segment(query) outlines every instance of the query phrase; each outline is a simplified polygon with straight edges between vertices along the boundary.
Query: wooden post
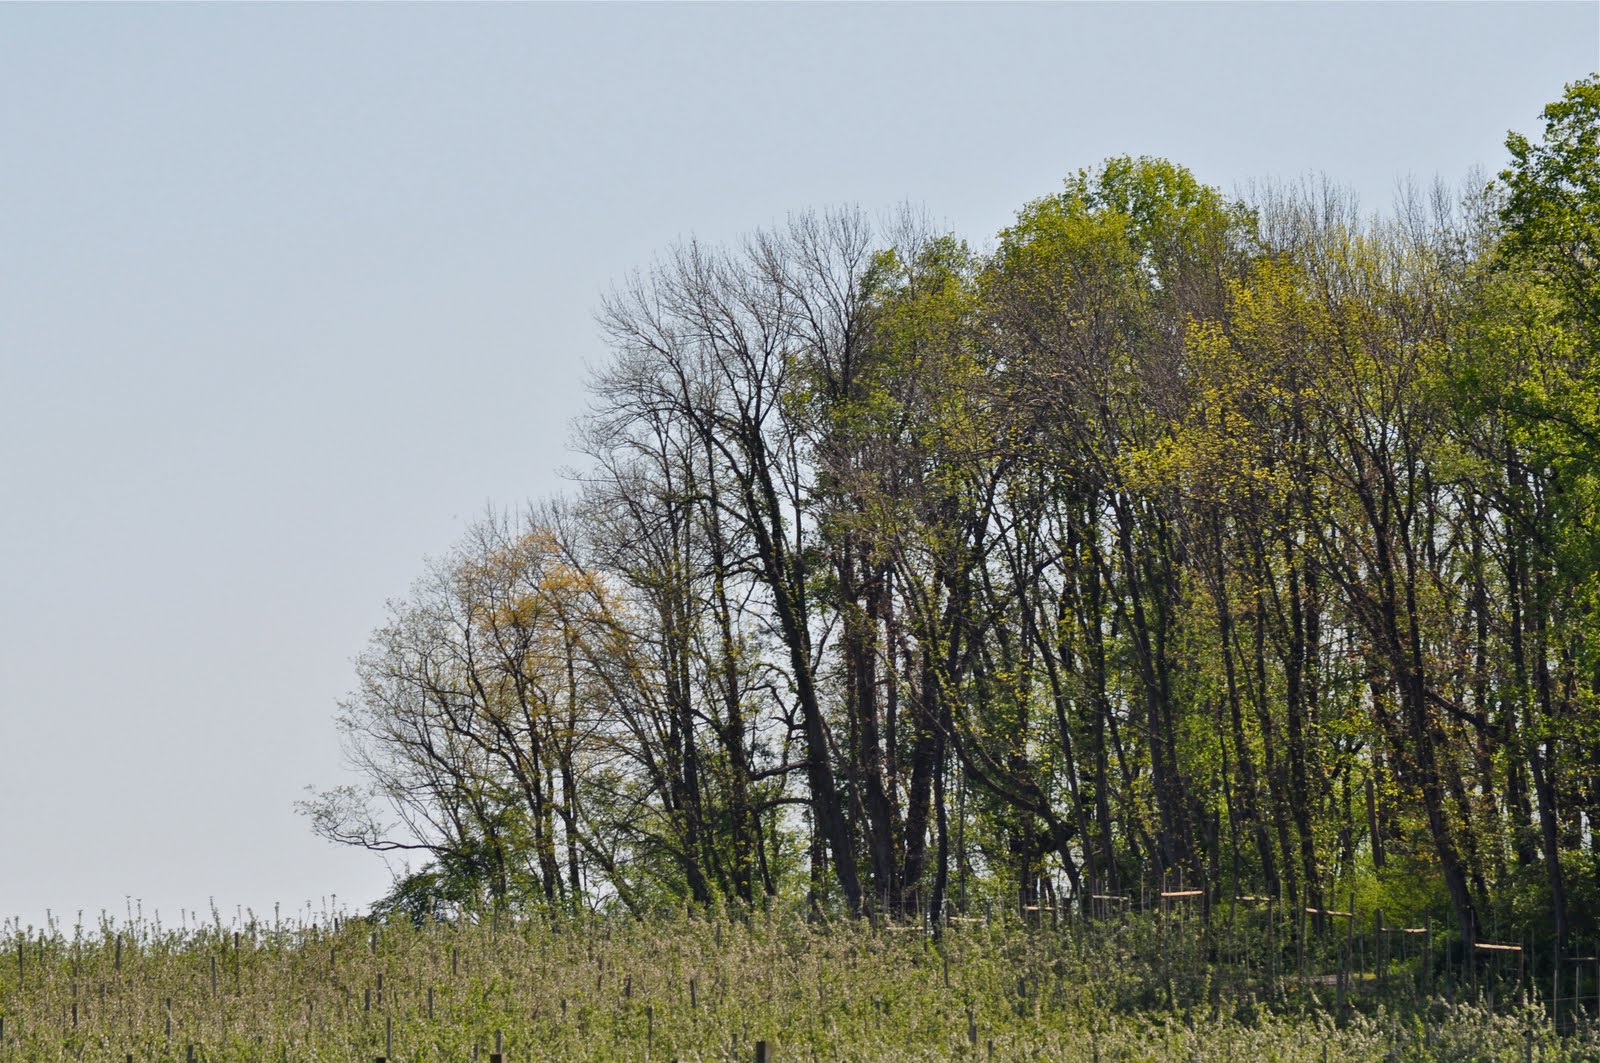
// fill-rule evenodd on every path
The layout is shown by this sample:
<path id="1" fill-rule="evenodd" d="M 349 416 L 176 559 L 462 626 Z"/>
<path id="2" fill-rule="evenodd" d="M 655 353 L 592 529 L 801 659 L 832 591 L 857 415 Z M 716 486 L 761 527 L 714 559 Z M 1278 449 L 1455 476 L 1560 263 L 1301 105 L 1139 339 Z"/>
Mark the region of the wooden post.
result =
<path id="1" fill-rule="evenodd" d="M 1383 913 L 1380 907 L 1375 913 L 1375 930 L 1374 955 L 1378 985 L 1380 996 L 1384 993 L 1386 986 L 1386 977 L 1388 954 L 1388 939 L 1385 931 Z"/>
<path id="2" fill-rule="evenodd" d="M 1432 929 L 1431 915 L 1425 929 L 1423 948 L 1423 961 L 1418 980 L 1423 982 L 1424 993 L 1430 992 L 1432 984 L 1432 970 L 1431 963 L 1432 951 L 1431 947 Z"/>
<path id="3" fill-rule="evenodd" d="M 1270 995 L 1275 999 L 1279 996 L 1278 970 L 1277 965 L 1275 906 L 1273 896 L 1267 897 L 1267 974 Z"/>
<path id="4" fill-rule="evenodd" d="M 1349 915 L 1347 921 L 1347 937 L 1345 951 L 1346 955 L 1344 965 L 1345 974 L 1344 979 L 1347 999 L 1349 994 L 1349 975 L 1356 958 L 1356 944 L 1355 927 L 1356 923 L 1355 904 L 1355 893 L 1351 892 L 1349 898 Z"/>
<path id="5" fill-rule="evenodd" d="M 1553 951 L 1553 960 L 1551 1006 L 1551 1020 L 1559 1033 L 1560 973 L 1562 958 L 1559 941 Z"/>
<path id="6" fill-rule="evenodd" d="M 1308 925 L 1307 916 L 1303 908 L 1293 914 L 1294 924 L 1294 929 L 1296 936 L 1296 972 L 1300 985 L 1301 1000 L 1304 1001 L 1306 989 L 1306 962 Z"/>

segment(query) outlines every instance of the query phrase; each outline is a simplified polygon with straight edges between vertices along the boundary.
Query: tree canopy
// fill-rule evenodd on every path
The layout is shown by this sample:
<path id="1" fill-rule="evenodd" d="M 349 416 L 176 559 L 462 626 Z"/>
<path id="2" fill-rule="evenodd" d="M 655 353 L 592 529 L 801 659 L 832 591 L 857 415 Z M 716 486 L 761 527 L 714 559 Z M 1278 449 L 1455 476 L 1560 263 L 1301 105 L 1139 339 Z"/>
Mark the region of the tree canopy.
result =
<path id="1" fill-rule="evenodd" d="M 1590 77 L 1545 110 L 1544 138 L 1509 137 L 1509 165 L 1488 189 L 1408 197 L 1386 218 L 1364 218 L 1336 188 L 1289 187 L 1240 203 L 1169 160 L 1115 157 L 1023 207 L 987 254 L 909 214 L 878 227 L 857 211 L 805 212 L 730 247 L 682 244 L 605 296 L 598 314 L 613 356 L 595 371 L 578 441 L 586 458 L 572 498 L 486 519 L 399 604 L 358 663 L 359 686 L 340 720 L 369 788 L 325 793 L 307 805 L 319 832 L 345 843 L 420 851 L 424 861 L 386 903 L 415 917 L 481 903 L 560 908 L 745 903 L 786 895 L 851 913 L 938 914 L 983 902 L 1066 904 L 1180 880 L 1214 899 L 1256 893 L 1315 908 L 1353 891 L 1398 918 L 1444 917 L 1469 941 L 1493 928 L 1558 937 L 1595 933 L 1600 904 L 1600 372 L 1600 83 Z"/>

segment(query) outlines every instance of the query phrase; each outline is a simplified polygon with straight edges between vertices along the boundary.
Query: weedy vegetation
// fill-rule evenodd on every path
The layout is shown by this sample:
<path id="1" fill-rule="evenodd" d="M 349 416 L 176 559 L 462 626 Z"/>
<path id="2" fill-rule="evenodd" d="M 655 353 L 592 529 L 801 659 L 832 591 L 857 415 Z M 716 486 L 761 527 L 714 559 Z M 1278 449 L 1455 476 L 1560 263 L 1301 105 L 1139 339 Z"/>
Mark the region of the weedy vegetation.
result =
<path id="1" fill-rule="evenodd" d="M 172 930 L 143 919 L 40 932 L 8 927 L 6 968 L 0 972 L 0 1060 L 276 1061 L 570 1060 L 782 1060 L 1041 1059 L 1077 1061 L 1198 1060 L 1592 1060 L 1600 1057 L 1600 1029 L 1578 1013 L 1565 1032 L 1554 1026 L 1536 988 L 1506 985 L 1497 1004 L 1492 981 L 1440 983 L 1417 952 L 1332 978 L 1317 973 L 1342 954 L 1339 934 L 1320 952 L 1288 936 L 1264 949 L 1243 920 L 1206 926 L 1157 912 L 1049 926 L 1007 918 L 958 924 L 935 936 L 922 927 L 823 918 L 788 909 L 765 912 L 692 911 L 650 918 L 469 918 L 448 922 L 322 918 L 264 925 L 253 919 Z"/>

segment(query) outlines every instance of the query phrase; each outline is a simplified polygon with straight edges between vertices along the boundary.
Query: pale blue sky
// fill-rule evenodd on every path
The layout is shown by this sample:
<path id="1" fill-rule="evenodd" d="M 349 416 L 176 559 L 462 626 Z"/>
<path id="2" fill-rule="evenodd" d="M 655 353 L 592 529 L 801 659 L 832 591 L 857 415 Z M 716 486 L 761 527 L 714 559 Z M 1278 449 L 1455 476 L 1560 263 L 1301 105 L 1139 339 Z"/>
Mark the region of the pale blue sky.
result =
<path id="1" fill-rule="evenodd" d="M 0 6 L 0 917 L 121 908 L 129 895 L 173 918 L 180 907 L 370 901 L 388 881 L 378 860 L 316 841 L 290 808 L 304 785 L 345 782 L 330 715 L 383 608 L 484 509 L 555 491 L 585 367 L 603 356 L 591 315 L 601 290 L 680 235 L 728 239 L 796 208 L 854 202 L 874 211 L 908 200 L 978 244 L 1069 172 L 1119 152 L 1166 155 L 1222 187 L 1324 171 L 1382 208 L 1400 180 L 1498 169 L 1507 128 L 1537 132 L 1539 108 L 1600 64 L 1600 6 L 1516 4 L 861 6 Z"/>

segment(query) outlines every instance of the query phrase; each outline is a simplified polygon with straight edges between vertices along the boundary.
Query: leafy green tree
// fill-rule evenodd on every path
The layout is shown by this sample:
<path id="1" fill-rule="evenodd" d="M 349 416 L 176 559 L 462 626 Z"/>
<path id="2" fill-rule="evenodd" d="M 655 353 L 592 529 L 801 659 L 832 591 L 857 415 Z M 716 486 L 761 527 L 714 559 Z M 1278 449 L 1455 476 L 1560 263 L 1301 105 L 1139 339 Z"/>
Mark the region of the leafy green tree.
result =
<path id="1" fill-rule="evenodd" d="M 1500 214 L 1507 228 L 1501 251 L 1512 264 L 1533 270 L 1560 292 L 1574 318 L 1590 330 L 1600 325 L 1600 76 L 1592 76 L 1569 85 L 1562 99 L 1544 108 L 1544 139 L 1537 143 L 1514 131 L 1505 143 L 1513 161 L 1499 176 L 1506 194 Z"/>
<path id="2" fill-rule="evenodd" d="M 1213 905 L 1245 892 L 1319 912 L 1347 890 L 1379 896 L 1392 917 L 1452 916 L 1460 939 L 1552 928 L 1559 944 L 1588 931 L 1600 898 L 1600 317 L 1600 79 L 1588 78 L 1547 109 L 1542 140 L 1512 135 L 1501 181 L 1459 211 L 1443 191 L 1368 220 L 1337 189 L 1270 191 L 1254 204 L 1236 203 L 1166 159 L 1115 157 L 1023 207 L 989 254 L 912 223 L 881 233 L 855 211 L 802 215 L 729 249 L 686 244 L 608 298 L 600 316 L 614 356 L 594 377 L 581 499 L 519 526 L 488 527 L 432 573 L 375 638 L 343 724 L 370 791 L 334 790 L 309 806 L 317 830 L 343 842 L 426 854 L 428 866 L 398 883 L 384 910 L 420 919 L 482 900 L 552 907 L 753 904 L 802 893 L 858 914 L 942 917 L 950 900 L 1010 897 L 1029 910 L 1187 881 Z"/>

